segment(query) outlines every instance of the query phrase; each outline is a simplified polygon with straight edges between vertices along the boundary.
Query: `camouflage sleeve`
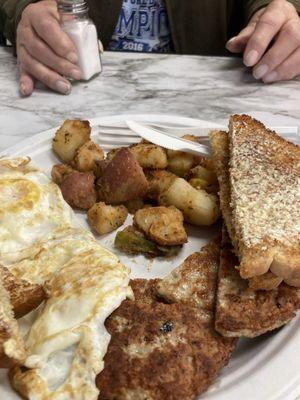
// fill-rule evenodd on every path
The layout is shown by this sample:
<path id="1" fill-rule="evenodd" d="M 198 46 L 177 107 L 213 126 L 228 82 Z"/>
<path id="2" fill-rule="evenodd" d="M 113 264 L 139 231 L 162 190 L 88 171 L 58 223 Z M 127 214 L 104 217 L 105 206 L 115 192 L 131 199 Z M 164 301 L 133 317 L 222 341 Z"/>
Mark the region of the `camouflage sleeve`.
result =
<path id="1" fill-rule="evenodd" d="M 17 26 L 20 20 L 22 13 L 24 9 L 28 4 L 35 2 L 39 0 L 0 0 L 0 31 L 13 45 L 15 48 L 16 36 L 16 32 Z"/>

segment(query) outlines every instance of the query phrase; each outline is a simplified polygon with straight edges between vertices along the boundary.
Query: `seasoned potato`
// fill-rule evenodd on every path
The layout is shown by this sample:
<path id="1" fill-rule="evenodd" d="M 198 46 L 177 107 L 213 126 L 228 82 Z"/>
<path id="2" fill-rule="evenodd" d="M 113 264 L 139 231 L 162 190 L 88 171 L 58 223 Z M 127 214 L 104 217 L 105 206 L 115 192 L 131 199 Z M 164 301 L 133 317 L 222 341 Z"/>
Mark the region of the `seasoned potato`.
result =
<path id="1" fill-rule="evenodd" d="M 197 165 L 197 166 L 190 170 L 190 171 L 188 174 L 188 178 L 191 179 L 189 178 L 201 179 L 205 181 L 209 184 L 217 184 L 218 182 L 216 174 L 211 170 L 204 167 L 200 165 Z"/>
<path id="2" fill-rule="evenodd" d="M 94 177 L 93 173 L 89 172 L 82 172 L 74 171 L 66 176 L 62 182 L 60 186 L 63 196 L 66 201 L 70 206 L 79 208 L 87 210 L 92 207 L 95 202 L 96 202 L 97 196 L 94 183 Z"/>
<path id="3" fill-rule="evenodd" d="M 173 205 L 183 212 L 185 221 L 195 225 L 211 225 L 219 218 L 220 212 L 217 195 L 209 194 L 203 190 L 198 190 L 194 188 L 185 180 L 181 178 L 177 178 L 168 189 L 159 196 L 159 204 L 168 206 L 169 205 Z"/>
<path id="4" fill-rule="evenodd" d="M 75 120 L 66 120 L 63 124 L 57 131 L 53 140 L 53 149 L 60 159 L 68 163 L 70 163 L 74 157 L 78 149 L 86 142 L 90 139 L 91 129 L 89 121 Z"/>
<path id="5" fill-rule="evenodd" d="M 129 149 L 134 155 L 136 159 L 142 168 L 157 169 L 166 169 L 168 162 L 166 152 L 162 147 L 149 143 L 141 143 L 130 147 Z"/>
<path id="6" fill-rule="evenodd" d="M 103 174 L 103 173 L 109 162 L 107 159 L 103 159 L 105 160 L 96 160 L 95 163 L 95 168 L 93 172 L 95 176 L 97 179 L 101 177 Z"/>
<path id="7" fill-rule="evenodd" d="M 107 204 L 120 204 L 132 200 L 142 198 L 146 195 L 149 186 L 143 170 L 136 160 L 133 154 L 127 148 L 123 148 L 118 151 L 112 160 L 108 164 L 103 172 L 102 176 L 98 179 L 97 183 L 99 198 Z"/>
<path id="8" fill-rule="evenodd" d="M 52 179 L 56 184 L 61 185 L 62 182 L 66 176 L 67 175 L 74 171 L 74 169 L 67 165 L 63 164 L 57 164 L 52 167 L 51 174 Z"/>
<path id="9" fill-rule="evenodd" d="M 144 207 L 145 205 L 143 199 L 137 199 L 129 201 L 124 204 L 129 212 L 131 214 L 135 214 L 136 211 Z"/>
<path id="10" fill-rule="evenodd" d="M 146 234 L 151 239 L 157 243 L 164 246 L 182 245 L 187 242 L 187 234 L 183 225 L 183 215 L 178 209 L 172 206 L 170 207 L 162 207 L 153 207 L 141 209 L 136 212 L 134 218 L 134 224 Z"/>
<path id="11" fill-rule="evenodd" d="M 192 154 L 181 152 L 176 152 L 176 154 L 175 155 L 173 151 L 172 156 L 172 157 L 168 159 L 168 170 L 177 175 L 181 177 L 185 176 L 187 173 L 194 165 L 195 164 L 194 157 Z"/>
<path id="12" fill-rule="evenodd" d="M 94 173 L 97 169 L 97 162 L 104 160 L 104 153 L 100 146 L 90 140 L 85 143 L 78 149 L 74 158 L 72 162 L 72 166 L 77 170 L 81 172 L 93 171 Z"/>
<path id="13" fill-rule="evenodd" d="M 116 229 L 122 225 L 125 221 L 127 217 L 128 213 L 126 207 L 122 205 L 118 206 L 114 206 L 106 205 L 104 202 L 100 202 L 93 205 L 87 212 L 88 220 L 91 225 L 99 235 L 102 235 L 110 232 Z"/>
<path id="14" fill-rule="evenodd" d="M 149 188 L 147 196 L 150 199 L 157 200 L 159 195 L 163 192 L 169 188 L 169 187 L 177 177 L 176 175 L 168 171 L 162 170 L 154 170 L 152 171 L 147 171 L 146 174 L 147 179 L 149 183 Z"/>

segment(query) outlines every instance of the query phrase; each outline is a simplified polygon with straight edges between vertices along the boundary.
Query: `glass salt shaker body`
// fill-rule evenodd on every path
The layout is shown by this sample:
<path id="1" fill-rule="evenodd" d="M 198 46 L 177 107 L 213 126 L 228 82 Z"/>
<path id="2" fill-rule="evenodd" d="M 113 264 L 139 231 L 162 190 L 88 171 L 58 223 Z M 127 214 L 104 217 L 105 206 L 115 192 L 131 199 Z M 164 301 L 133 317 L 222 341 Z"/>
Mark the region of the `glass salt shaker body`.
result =
<path id="1" fill-rule="evenodd" d="M 88 80 L 102 71 L 102 67 L 101 62 L 98 43 L 97 32 L 95 25 L 88 15 L 88 6 L 85 0 L 58 0 L 58 9 L 61 19 L 62 30 L 69 36 L 77 48 L 79 61 L 78 60 L 78 65 L 82 72 L 82 80 Z"/>

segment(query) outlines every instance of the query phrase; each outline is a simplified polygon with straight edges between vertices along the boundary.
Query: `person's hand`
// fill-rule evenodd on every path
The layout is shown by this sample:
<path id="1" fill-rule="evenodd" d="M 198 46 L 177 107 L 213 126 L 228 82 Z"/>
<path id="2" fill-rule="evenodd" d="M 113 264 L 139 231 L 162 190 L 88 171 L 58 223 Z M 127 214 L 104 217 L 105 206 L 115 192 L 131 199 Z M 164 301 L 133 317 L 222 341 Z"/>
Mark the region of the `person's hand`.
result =
<path id="1" fill-rule="evenodd" d="M 22 95 L 30 95 L 34 88 L 34 80 L 40 81 L 53 90 L 65 94 L 69 94 L 71 90 L 71 84 L 65 77 L 76 79 L 80 79 L 81 75 L 81 71 L 76 64 L 78 57 L 76 48 L 71 40 L 62 30 L 59 23 L 59 15 L 57 9 L 57 3 L 53 0 L 45 0 L 37 3 L 28 5 L 23 11 L 22 16 L 17 28 L 17 36 L 16 41 L 17 55 L 20 71 L 20 91 Z"/>
<path id="2" fill-rule="evenodd" d="M 281 80 L 293 79 L 300 74 L 300 19 L 294 6 L 289 2 L 285 0 L 274 0 L 265 8 L 260 10 L 254 14 L 249 23 L 237 36 L 228 41 L 226 46 L 231 52 L 242 53 L 245 66 L 253 67 L 253 76 L 257 79 L 262 79 L 264 83 L 269 83 Z"/>

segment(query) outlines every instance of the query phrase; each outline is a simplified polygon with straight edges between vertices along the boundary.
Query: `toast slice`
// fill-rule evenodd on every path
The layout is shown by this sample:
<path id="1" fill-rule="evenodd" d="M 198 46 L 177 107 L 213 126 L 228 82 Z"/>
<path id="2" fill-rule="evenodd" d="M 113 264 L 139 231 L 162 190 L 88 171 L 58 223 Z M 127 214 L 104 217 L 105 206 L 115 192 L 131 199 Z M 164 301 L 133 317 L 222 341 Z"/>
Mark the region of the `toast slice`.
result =
<path id="1" fill-rule="evenodd" d="M 247 278 L 262 275 L 270 270 L 277 276 L 287 280 L 296 282 L 300 276 L 300 147 L 285 140 L 274 132 L 269 130 L 261 123 L 245 115 L 232 115 L 229 122 L 229 167 L 230 201 L 232 212 L 232 223 L 234 227 L 237 244 L 236 248 L 240 263 L 239 268 L 242 277 Z"/>
<path id="2" fill-rule="evenodd" d="M 219 246 L 214 243 L 206 247 L 203 251 L 192 255 L 168 277 L 162 280 L 133 280 L 131 285 L 135 295 L 135 301 L 127 300 L 107 319 L 106 325 L 112 337 L 105 359 L 105 368 L 97 378 L 97 385 L 100 389 L 99 400 L 128 400 L 132 399 L 163 400 L 192 400 L 207 389 L 214 380 L 223 366 L 227 363 L 236 344 L 236 339 L 224 338 L 215 331 L 213 321 L 213 312 L 219 255 Z M 212 294 L 206 298 L 205 290 Z M 156 296 L 163 296 L 163 301 Z"/>
<path id="3" fill-rule="evenodd" d="M 25 346 L 20 334 L 18 326 L 13 313 L 12 306 L 10 301 L 10 297 L 8 292 L 5 288 L 3 280 L 4 278 L 3 269 L 0 265 L 0 356 L 0 368 L 9 368 L 17 364 L 21 364 L 25 360 L 26 356 Z"/>
<path id="4" fill-rule="evenodd" d="M 237 337 L 244 336 L 249 338 L 253 338 L 282 326 L 289 322 L 295 316 L 296 312 L 300 307 L 300 289 L 281 283 L 278 288 L 269 291 L 263 290 L 256 291 L 248 287 L 246 280 L 242 279 L 234 266 L 237 265 L 238 261 L 232 250 L 229 238 L 225 229 L 223 229 L 222 247 L 219 271 L 215 321 L 215 327 L 218 332 L 227 337 Z"/>
<path id="5" fill-rule="evenodd" d="M 224 220 L 232 243 L 236 254 L 238 254 L 238 239 L 235 231 L 235 227 L 232 221 L 231 193 L 229 181 L 229 140 L 227 132 L 221 131 L 212 131 L 210 134 L 210 139 L 213 152 L 213 158 L 214 166 L 218 179 L 220 189 L 219 193 L 220 201 L 220 206 L 222 211 L 222 215 Z M 283 279 L 270 272 L 251 278 L 248 281 L 250 288 L 254 290 L 271 290 L 279 286 Z M 239 266 L 238 260 L 236 266 Z"/>

